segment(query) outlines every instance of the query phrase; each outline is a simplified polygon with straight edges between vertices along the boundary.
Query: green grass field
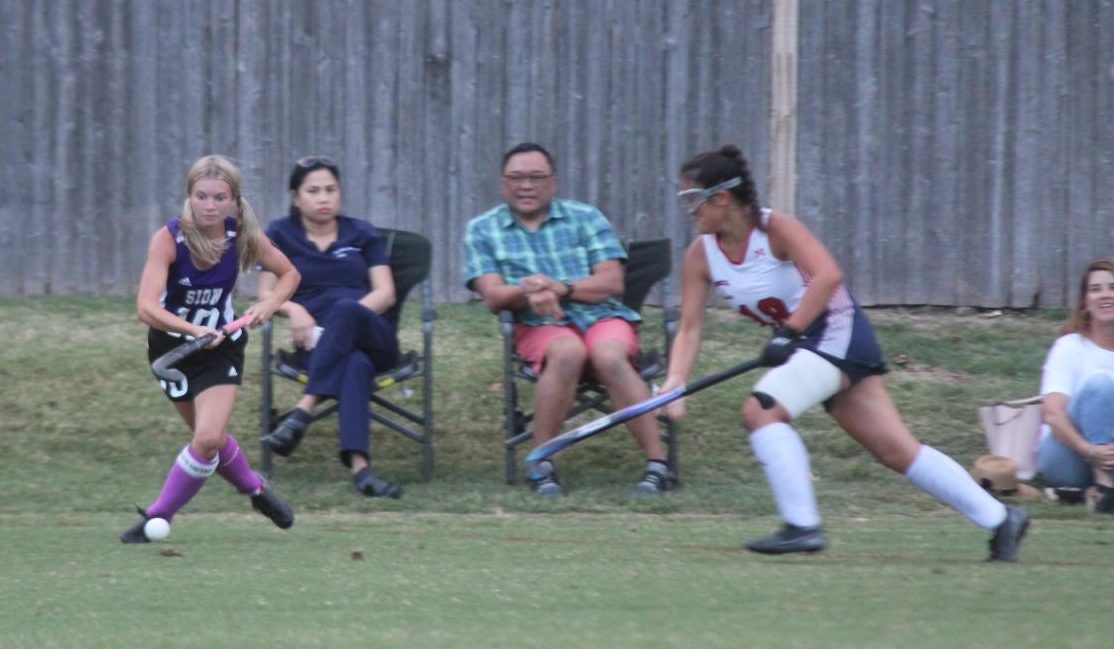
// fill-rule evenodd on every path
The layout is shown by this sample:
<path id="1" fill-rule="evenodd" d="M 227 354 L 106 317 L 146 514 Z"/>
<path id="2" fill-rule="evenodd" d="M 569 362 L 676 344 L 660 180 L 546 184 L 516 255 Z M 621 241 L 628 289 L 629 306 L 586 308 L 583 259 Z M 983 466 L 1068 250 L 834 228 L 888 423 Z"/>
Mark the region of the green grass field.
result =
<path id="1" fill-rule="evenodd" d="M 144 332 L 125 299 L 47 298 L 0 300 L 0 414 L 0 647 L 609 647 L 1107 647 L 1114 625 L 1101 611 L 1112 575 L 1112 523 L 1081 508 L 1029 501 L 1034 522 L 1017 565 L 986 564 L 986 535 L 877 464 L 819 412 L 806 414 L 798 423 L 812 454 L 817 491 L 833 545 L 819 556 L 768 558 L 741 551 L 742 540 L 768 532 L 778 525 L 764 480 L 737 428 L 737 408 L 753 377 L 744 377 L 691 398 L 681 435 L 682 489 L 652 502 L 628 497 L 641 463 L 629 435 L 617 428 L 561 454 L 561 468 L 572 495 L 548 504 L 502 482 L 499 343 L 494 318 L 475 304 L 440 305 L 436 336 L 437 463 L 433 481 L 421 484 L 415 446 L 379 429 L 373 436 L 375 469 L 408 489 L 403 501 L 368 500 L 356 494 L 335 457 L 332 424 L 320 423 L 294 457 L 277 462 L 276 488 L 296 506 L 299 521 L 289 533 L 275 529 L 220 480 L 213 480 L 177 519 L 168 541 L 124 547 L 116 535 L 134 520 L 133 504 L 150 502 L 187 433 L 151 379 L 143 352 Z M 918 436 L 968 465 L 983 449 L 974 409 L 983 400 L 1025 396 L 1036 392 L 1040 365 L 1062 313 L 957 316 L 934 310 L 879 310 L 872 313 L 888 355 L 907 359 L 886 378 L 898 404 Z M 700 374 L 728 366 L 756 352 L 763 332 L 718 311 L 713 313 Z M 258 346 L 251 343 L 245 384 L 231 428 L 257 461 Z"/>

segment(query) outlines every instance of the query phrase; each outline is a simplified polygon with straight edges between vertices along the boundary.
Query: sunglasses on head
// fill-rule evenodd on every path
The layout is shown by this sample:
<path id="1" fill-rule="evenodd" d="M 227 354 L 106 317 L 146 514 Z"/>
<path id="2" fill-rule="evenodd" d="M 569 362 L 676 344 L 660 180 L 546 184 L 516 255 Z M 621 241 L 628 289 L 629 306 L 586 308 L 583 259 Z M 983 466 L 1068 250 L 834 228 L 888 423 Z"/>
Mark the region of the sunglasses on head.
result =
<path id="1" fill-rule="evenodd" d="M 337 166 L 336 162 L 331 158 L 324 156 L 307 156 L 296 160 L 296 166 L 303 168 L 311 168 L 323 166 L 325 167 L 336 168 Z"/>

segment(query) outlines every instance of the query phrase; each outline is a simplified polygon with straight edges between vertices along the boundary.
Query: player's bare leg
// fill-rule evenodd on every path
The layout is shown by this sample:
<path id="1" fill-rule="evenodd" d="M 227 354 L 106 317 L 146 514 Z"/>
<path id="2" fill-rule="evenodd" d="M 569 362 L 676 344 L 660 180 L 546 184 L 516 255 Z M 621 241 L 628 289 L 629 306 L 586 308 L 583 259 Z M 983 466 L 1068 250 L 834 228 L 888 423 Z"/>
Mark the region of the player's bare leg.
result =
<path id="1" fill-rule="evenodd" d="M 951 458 L 932 447 L 920 443 L 907 428 L 885 387 L 881 376 L 871 376 L 834 397 L 831 413 L 837 422 L 884 465 L 902 474 L 912 483 L 956 510 L 980 527 L 996 532 L 991 541 L 991 560 L 1015 561 L 1019 544 L 1027 529 L 1028 517 L 1022 510 L 1005 506 L 979 486 L 965 469 Z"/>

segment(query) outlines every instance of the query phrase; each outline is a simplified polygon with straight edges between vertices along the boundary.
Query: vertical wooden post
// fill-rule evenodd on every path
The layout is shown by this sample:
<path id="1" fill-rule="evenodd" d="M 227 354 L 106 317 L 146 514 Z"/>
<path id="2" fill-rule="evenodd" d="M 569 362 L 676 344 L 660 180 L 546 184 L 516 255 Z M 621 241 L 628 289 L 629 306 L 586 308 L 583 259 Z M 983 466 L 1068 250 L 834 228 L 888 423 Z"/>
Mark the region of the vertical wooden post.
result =
<path id="1" fill-rule="evenodd" d="M 796 161 L 796 131 L 798 20 L 798 0 L 772 0 L 771 110 L 770 133 L 770 187 L 769 206 L 790 213 L 795 213 Z"/>

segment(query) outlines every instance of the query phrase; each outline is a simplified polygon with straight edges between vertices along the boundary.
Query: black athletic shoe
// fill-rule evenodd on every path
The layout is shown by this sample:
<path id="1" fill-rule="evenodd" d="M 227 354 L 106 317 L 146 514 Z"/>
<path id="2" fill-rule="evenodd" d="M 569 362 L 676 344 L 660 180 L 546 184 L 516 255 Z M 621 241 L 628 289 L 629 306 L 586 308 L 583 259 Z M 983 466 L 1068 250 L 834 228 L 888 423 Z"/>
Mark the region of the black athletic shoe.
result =
<path id="1" fill-rule="evenodd" d="M 746 543 L 744 547 L 750 551 L 765 554 L 780 554 L 800 552 L 814 553 L 823 550 L 827 544 L 827 537 L 822 527 L 802 527 L 789 524 L 785 524 L 781 530 L 767 536 Z"/>
<path id="2" fill-rule="evenodd" d="M 1013 562 L 1017 560 L 1020 544 L 1027 531 L 1029 523 L 1029 516 L 1024 510 L 1013 506 L 1007 506 L 1007 515 L 1005 520 L 995 529 L 994 534 L 989 542 L 990 554 L 987 561 L 998 561 Z"/>
<path id="3" fill-rule="evenodd" d="M 551 460 L 546 459 L 535 462 L 528 462 L 525 467 L 528 482 L 532 491 L 539 496 L 546 498 L 558 498 L 564 495 L 564 491 L 559 479 L 554 465 Z"/>
<path id="4" fill-rule="evenodd" d="M 546 498 L 558 498 L 564 495 L 564 491 L 557 476 L 555 466 L 551 460 L 546 459 L 535 462 L 527 462 L 526 467 L 526 474 L 531 490 L 539 496 Z"/>
<path id="5" fill-rule="evenodd" d="M 1114 488 L 1101 485 L 1096 485 L 1100 497 L 1095 503 L 1092 512 L 1106 514 L 1114 514 Z"/>
<path id="6" fill-rule="evenodd" d="M 137 506 L 136 509 L 141 517 L 138 521 L 123 532 L 120 537 L 121 542 L 130 544 L 133 543 L 149 543 L 150 541 L 145 532 L 145 525 L 149 518 L 144 510 Z"/>
<path id="7" fill-rule="evenodd" d="M 635 486 L 633 492 L 635 496 L 645 496 L 660 495 L 673 490 L 676 484 L 676 480 L 668 469 L 664 472 L 653 469 L 647 469 L 639 481 Z"/>
<path id="8" fill-rule="evenodd" d="M 557 477 L 556 472 L 552 472 L 539 478 L 530 480 L 530 485 L 531 489 L 536 495 L 546 498 L 558 498 L 564 495 L 564 490 Z"/>
<path id="9" fill-rule="evenodd" d="M 403 489 L 398 485 L 376 476 L 366 467 L 353 474 L 353 482 L 356 490 L 369 497 L 386 497 L 394 499 L 398 499 L 402 497 L 403 493 Z"/>
<path id="10" fill-rule="evenodd" d="M 250 496 L 253 508 L 271 520 L 279 529 L 288 529 L 294 524 L 294 513 L 291 507 L 275 493 L 266 479 L 261 477 L 262 483 L 260 492 Z"/>
<path id="11" fill-rule="evenodd" d="M 302 408 L 295 408 L 272 432 L 262 437 L 261 442 L 278 455 L 285 457 L 290 456 L 298 446 L 308 427 L 312 415 Z"/>

